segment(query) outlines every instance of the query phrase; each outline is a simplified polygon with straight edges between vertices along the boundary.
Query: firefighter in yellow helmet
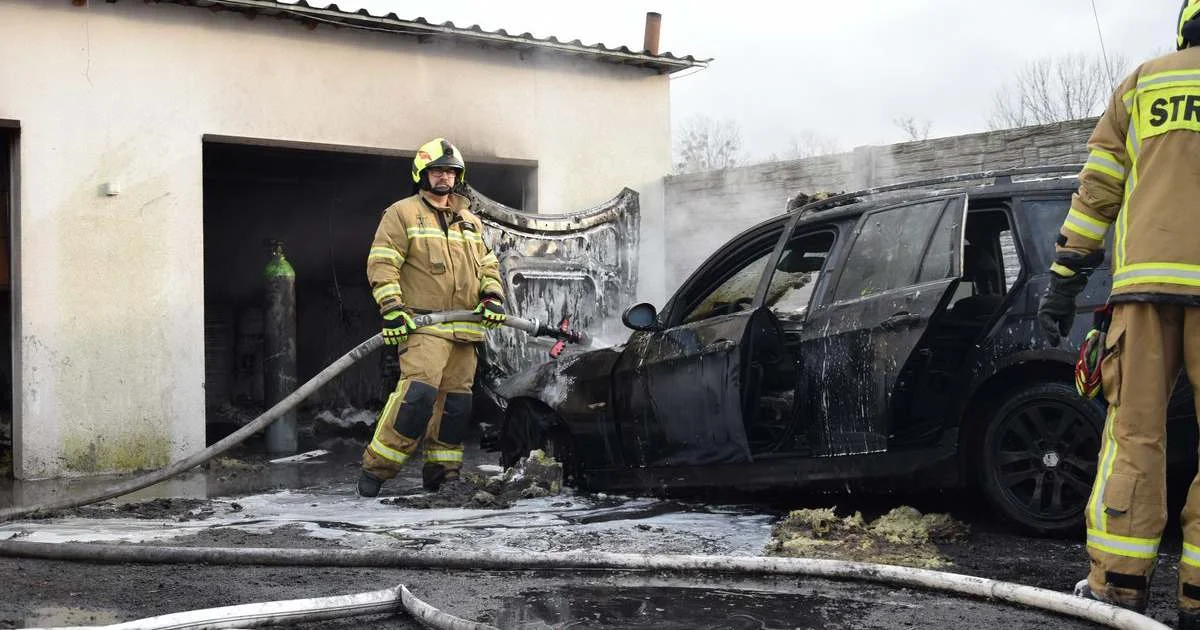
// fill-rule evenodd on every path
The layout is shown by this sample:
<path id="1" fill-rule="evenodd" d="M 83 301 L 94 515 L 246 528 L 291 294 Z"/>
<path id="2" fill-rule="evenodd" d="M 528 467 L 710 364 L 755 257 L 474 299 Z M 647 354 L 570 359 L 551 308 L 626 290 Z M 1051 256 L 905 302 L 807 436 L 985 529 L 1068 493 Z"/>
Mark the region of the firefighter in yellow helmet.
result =
<path id="1" fill-rule="evenodd" d="M 1089 576 L 1076 586 L 1076 594 L 1143 612 L 1148 604 L 1149 587 L 1167 517 L 1164 450 L 1167 401 L 1181 367 L 1186 367 L 1194 392 L 1200 392 L 1200 45 L 1200 0 L 1184 1 L 1178 18 L 1177 51 L 1143 63 L 1119 85 L 1088 143 L 1089 156 L 1058 239 L 1048 288 L 1039 305 L 1037 320 L 1053 345 L 1072 331 L 1078 293 L 1084 289 L 1089 275 L 1104 259 L 1104 242 L 1111 232 L 1113 280 L 1110 302 L 1113 309 L 1100 366 L 1108 410 L 1093 488 L 1086 510 L 1087 548 L 1091 560 Z M 1192 484 L 1182 516 L 1184 542 L 1179 569 L 1179 628 L 1200 628 L 1200 476 Z"/>
<path id="2" fill-rule="evenodd" d="M 412 177 L 418 192 L 387 207 L 379 224 L 368 256 L 367 275 L 382 318 L 382 333 L 386 346 L 400 352 L 400 378 L 377 420 L 373 437 L 364 451 L 357 493 L 367 497 L 377 496 L 383 483 L 397 474 L 425 436 L 425 462 L 422 470 L 423 486 L 433 491 L 448 479 L 457 478 L 463 457 L 463 445 L 469 426 L 476 361 L 475 345 L 483 339 L 485 329 L 498 327 L 505 320 L 504 299 L 497 258 L 484 242 L 482 221 L 469 211 L 469 199 L 455 191 L 465 178 L 466 166 L 459 149 L 441 137 L 419 147 L 412 165 Z M 412 314 L 473 309 L 483 315 L 482 323 L 455 322 L 416 329 Z"/>

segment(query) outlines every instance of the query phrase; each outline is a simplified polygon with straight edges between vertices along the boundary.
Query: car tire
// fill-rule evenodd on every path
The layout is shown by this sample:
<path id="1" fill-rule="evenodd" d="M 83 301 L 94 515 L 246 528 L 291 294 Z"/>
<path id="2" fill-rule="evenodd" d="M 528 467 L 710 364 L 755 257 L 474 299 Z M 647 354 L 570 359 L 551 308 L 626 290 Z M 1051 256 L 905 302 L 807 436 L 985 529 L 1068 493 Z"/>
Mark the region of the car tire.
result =
<path id="1" fill-rule="evenodd" d="M 1094 478 L 1105 417 L 1105 408 L 1096 401 L 1081 398 L 1072 385 L 1058 382 L 1025 385 L 998 399 L 1003 402 L 988 419 L 977 439 L 978 482 L 989 504 L 1004 518 L 1028 533 L 1047 536 L 1064 536 L 1080 532 L 1084 523 L 1083 515 Z"/>
<path id="2" fill-rule="evenodd" d="M 540 449 L 563 465 L 564 482 L 571 486 L 578 476 L 578 470 L 573 441 L 562 420 L 547 405 L 535 400 L 522 398 L 510 401 L 500 433 L 499 444 L 501 455 L 501 465 L 506 468 L 512 467 L 532 450 Z"/>

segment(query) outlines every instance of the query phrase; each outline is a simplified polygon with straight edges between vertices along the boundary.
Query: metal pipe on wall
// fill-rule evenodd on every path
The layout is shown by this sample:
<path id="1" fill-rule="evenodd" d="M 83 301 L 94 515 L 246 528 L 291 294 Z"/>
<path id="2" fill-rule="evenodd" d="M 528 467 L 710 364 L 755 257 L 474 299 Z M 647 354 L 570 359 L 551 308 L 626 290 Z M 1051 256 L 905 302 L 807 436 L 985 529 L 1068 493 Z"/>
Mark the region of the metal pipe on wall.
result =
<path id="1" fill-rule="evenodd" d="M 278 403 L 294 391 L 297 386 L 297 366 L 295 273 L 283 252 L 283 242 L 271 241 L 272 257 L 264 272 L 265 287 L 264 358 L 264 387 L 265 403 L 268 408 Z M 266 450 L 271 454 L 296 452 L 298 446 L 296 412 L 291 409 L 266 429 Z"/>

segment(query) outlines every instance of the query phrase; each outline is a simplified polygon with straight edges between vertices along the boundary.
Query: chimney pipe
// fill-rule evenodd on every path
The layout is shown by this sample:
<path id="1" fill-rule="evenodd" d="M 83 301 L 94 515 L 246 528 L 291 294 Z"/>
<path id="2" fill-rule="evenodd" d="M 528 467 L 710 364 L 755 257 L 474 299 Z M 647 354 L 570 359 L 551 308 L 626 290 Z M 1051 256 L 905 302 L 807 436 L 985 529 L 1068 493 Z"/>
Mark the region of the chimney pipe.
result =
<path id="1" fill-rule="evenodd" d="M 644 52 L 653 55 L 659 55 L 659 41 L 661 22 L 661 14 L 656 12 L 647 12 L 646 16 L 644 42 Z"/>

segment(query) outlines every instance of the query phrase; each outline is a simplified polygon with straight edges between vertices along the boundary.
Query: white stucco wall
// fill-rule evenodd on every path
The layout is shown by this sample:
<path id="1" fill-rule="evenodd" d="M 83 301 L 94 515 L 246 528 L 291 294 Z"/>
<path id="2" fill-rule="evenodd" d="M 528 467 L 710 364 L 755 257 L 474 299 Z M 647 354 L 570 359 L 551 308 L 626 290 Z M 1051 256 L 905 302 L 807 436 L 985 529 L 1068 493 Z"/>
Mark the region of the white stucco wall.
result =
<path id="1" fill-rule="evenodd" d="M 15 475 L 29 478 L 159 466 L 204 447 L 204 374 L 201 137 L 206 134 L 411 150 L 434 135 L 449 136 L 471 160 L 489 156 L 538 160 L 538 204 L 543 212 L 582 210 L 614 195 L 623 185 L 646 191 L 649 208 L 662 215 L 661 177 L 670 169 L 668 79 L 643 70 L 547 55 L 483 49 L 473 44 L 422 43 L 396 35 L 320 27 L 312 32 L 296 22 L 162 4 L 92 2 L 86 9 L 44 0 L 0 0 L 0 118 L 20 122 L 20 186 L 14 256 L 18 258 L 18 320 Z M 118 196 L 106 196 L 102 188 L 111 181 L 122 188 Z"/>

